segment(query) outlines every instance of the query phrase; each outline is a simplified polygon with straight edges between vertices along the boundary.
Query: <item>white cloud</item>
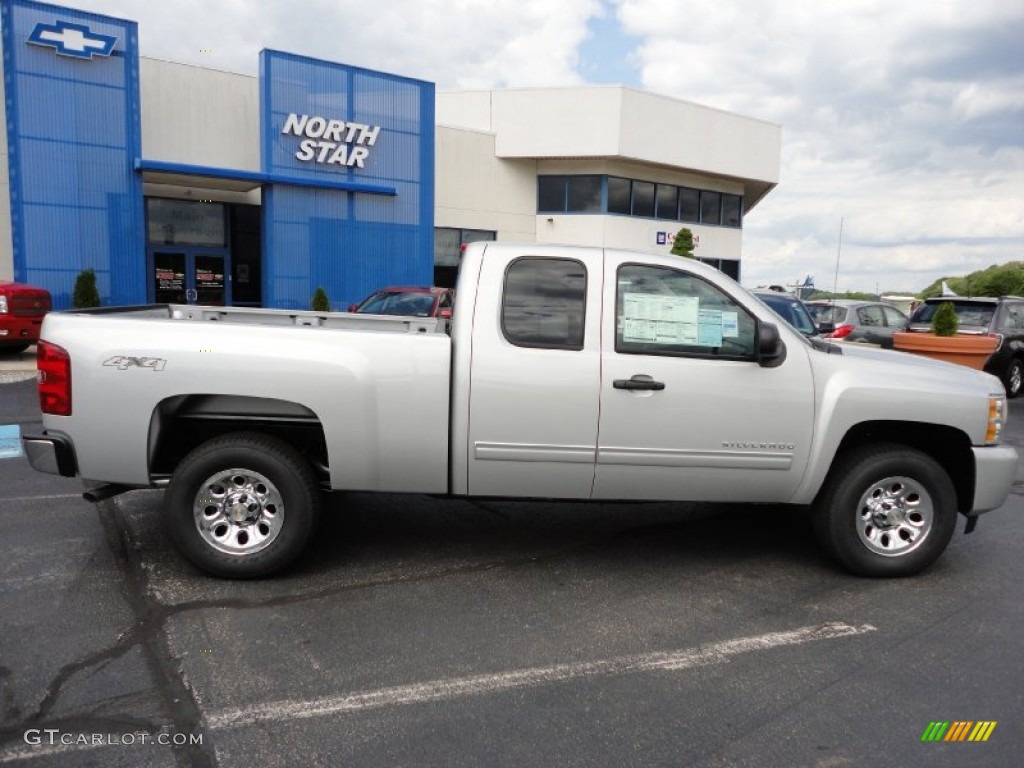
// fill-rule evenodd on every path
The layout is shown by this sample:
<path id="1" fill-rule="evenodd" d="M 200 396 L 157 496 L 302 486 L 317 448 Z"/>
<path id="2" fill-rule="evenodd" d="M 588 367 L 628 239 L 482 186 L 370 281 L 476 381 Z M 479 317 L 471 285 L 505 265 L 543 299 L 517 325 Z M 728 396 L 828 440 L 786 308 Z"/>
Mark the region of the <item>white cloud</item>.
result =
<path id="1" fill-rule="evenodd" d="M 875 285 L 920 289 L 934 278 L 1024 257 L 1024 89 L 1024 6 L 981 0 L 939 0 L 927 4 L 864 0 L 845 2 L 786 0 L 769 3 L 741 0 L 682 4 L 669 0 L 618 0 L 618 16 L 625 31 L 643 39 L 637 53 L 645 88 L 781 123 L 785 129 L 781 184 L 745 219 L 744 282 L 787 282 L 810 271 L 819 279 L 834 272 L 840 218 L 846 218 L 839 288 L 873 290 Z"/>

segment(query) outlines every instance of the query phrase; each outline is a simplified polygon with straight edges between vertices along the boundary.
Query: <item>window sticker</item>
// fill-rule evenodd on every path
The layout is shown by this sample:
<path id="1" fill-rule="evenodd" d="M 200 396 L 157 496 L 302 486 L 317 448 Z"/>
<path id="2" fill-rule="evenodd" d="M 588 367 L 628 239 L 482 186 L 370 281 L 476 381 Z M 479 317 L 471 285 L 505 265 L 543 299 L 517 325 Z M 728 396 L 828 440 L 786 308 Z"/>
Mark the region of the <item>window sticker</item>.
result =
<path id="1" fill-rule="evenodd" d="M 719 347 L 722 345 L 724 323 L 723 322 L 723 313 L 721 310 L 709 309 L 701 309 L 699 313 L 698 336 L 698 344 L 702 346 Z"/>
<path id="2" fill-rule="evenodd" d="M 722 336 L 725 338 L 738 338 L 739 334 L 738 325 L 738 311 L 721 311 L 721 324 Z"/>
<path id="3" fill-rule="evenodd" d="M 698 344 L 698 325 L 699 301 L 697 297 L 665 296 L 642 293 L 623 293 L 623 341 L 665 344 Z"/>

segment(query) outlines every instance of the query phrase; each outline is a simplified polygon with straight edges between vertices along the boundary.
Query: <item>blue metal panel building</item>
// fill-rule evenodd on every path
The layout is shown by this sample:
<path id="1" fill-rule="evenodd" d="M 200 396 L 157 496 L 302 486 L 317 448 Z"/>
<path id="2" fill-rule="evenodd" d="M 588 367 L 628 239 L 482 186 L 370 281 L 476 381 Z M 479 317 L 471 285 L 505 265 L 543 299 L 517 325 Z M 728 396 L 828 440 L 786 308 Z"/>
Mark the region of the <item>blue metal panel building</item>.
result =
<path id="1" fill-rule="evenodd" d="M 59 309 L 69 306 L 75 277 L 83 268 L 95 269 L 104 305 L 187 300 L 230 304 L 242 291 L 232 291 L 232 276 L 257 274 L 257 302 L 268 307 L 307 308 L 315 287 L 324 286 L 337 309 L 386 284 L 431 284 L 433 276 L 434 158 L 434 85 L 430 83 L 275 51 L 263 51 L 260 58 L 261 172 L 151 160 L 142 156 L 139 60 L 136 23 L 28 0 L 1 0 L 15 279 L 49 288 Z M 143 199 L 143 178 L 146 173 L 182 178 L 197 189 L 229 180 L 246 182 L 263 191 L 261 208 L 218 204 L 200 213 L 198 201 Z M 258 245 L 244 256 L 231 250 L 244 237 Z"/>
<path id="2" fill-rule="evenodd" d="M 2 14 L 6 107 L 15 280 L 50 288 L 56 308 L 68 307 L 75 277 L 82 268 L 95 268 L 99 290 L 109 303 L 132 303 L 145 298 L 145 268 L 139 257 L 143 248 L 142 184 L 132 165 L 140 153 L 137 29 L 136 23 L 24 0 L 2 0 Z"/>

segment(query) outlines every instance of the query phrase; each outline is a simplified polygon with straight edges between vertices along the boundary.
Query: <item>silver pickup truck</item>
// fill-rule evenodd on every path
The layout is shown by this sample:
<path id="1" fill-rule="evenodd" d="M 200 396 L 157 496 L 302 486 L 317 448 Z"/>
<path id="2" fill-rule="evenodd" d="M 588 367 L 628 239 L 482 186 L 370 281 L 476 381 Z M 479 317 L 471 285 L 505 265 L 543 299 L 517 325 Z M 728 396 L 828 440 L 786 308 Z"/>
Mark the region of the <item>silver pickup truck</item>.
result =
<path id="1" fill-rule="evenodd" d="M 999 442 L 1007 413 L 1003 386 L 991 375 L 890 351 L 810 343 L 729 278 L 693 260 L 597 248 L 481 243 L 470 246 L 463 259 L 451 327 L 443 320 L 171 305 L 51 313 L 44 322 L 38 360 L 44 433 L 24 436 L 25 451 L 36 470 L 83 478 L 93 501 L 133 488 L 165 487 L 163 519 L 178 549 L 201 569 L 225 577 L 256 577 L 280 570 L 299 557 L 320 515 L 323 489 L 517 498 L 755 502 L 793 505 L 793 522 L 804 519 L 800 506 L 810 505 L 819 542 L 840 564 L 860 575 L 904 575 L 923 570 L 945 550 L 961 512 L 972 530 L 979 514 L 1003 504 L 1014 480 L 1018 454 Z"/>

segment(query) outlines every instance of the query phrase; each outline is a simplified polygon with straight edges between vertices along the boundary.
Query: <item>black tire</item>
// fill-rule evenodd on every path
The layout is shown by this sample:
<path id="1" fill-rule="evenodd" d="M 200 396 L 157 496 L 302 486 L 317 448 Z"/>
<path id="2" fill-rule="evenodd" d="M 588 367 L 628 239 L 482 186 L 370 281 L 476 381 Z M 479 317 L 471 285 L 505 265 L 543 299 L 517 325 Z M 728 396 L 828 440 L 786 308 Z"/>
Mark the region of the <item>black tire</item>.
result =
<path id="1" fill-rule="evenodd" d="M 254 578 L 268 576 L 288 567 L 305 548 L 317 523 L 320 509 L 320 492 L 316 478 L 307 461 L 290 444 L 271 436 L 249 431 L 225 435 L 206 442 L 189 453 L 176 469 L 164 498 L 164 517 L 166 529 L 179 551 L 196 566 L 213 575 L 231 578 Z"/>
<path id="2" fill-rule="evenodd" d="M 822 547 L 845 568 L 858 575 L 892 577 L 913 575 L 930 566 L 945 550 L 956 527 L 955 489 L 947 473 L 935 460 L 918 450 L 894 444 L 858 447 L 838 458 L 815 504 L 814 515 L 815 532 Z"/>
<path id="3" fill-rule="evenodd" d="M 9 354 L 11 355 L 23 353 L 32 343 L 21 343 L 19 344 L 13 344 L 0 346 L 0 355 Z"/>
<path id="4" fill-rule="evenodd" d="M 1019 358 L 1013 358 L 1008 366 L 1003 378 L 1004 387 L 1008 398 L 1016 398 L 1024 388 L 1024 362 Z"/>

